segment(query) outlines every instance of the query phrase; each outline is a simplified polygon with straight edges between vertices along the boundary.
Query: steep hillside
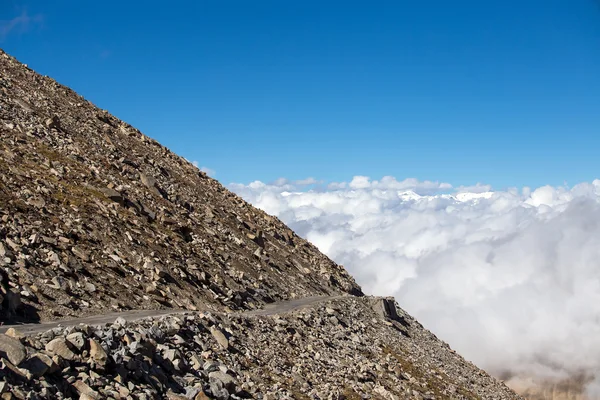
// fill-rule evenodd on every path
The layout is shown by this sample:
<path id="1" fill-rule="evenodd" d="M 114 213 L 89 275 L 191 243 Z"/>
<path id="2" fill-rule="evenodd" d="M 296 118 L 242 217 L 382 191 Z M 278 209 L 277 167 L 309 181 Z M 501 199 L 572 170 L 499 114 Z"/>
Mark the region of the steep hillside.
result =
<path id="1" fill-rule="evenodd" d="M 234 309 L 252 308 L 274 300 L 313 295 L 348 293 L 361 294 L 360 289 L 346 271 L 323 255 L 312 245 L 296 235 L 280 221 L 251 206 L 187 161 L 53 80 L 39 75 L 5 54 L 0 53 L 0 265 L 9 272 L 11 284 L 21 293 L 31 319 L 38 312 L 42 319 L 135 308 L 173 307 L 194 310 L 208 302 Z"/>
<path id="2" fill-rule="evenodd" d="M 384 299 L 348 296 L 321 301 L 291 312 L 268 311 L 261 313 L 189 313 L 131 322 L 119 319 L 100 328 L 81 325 L 57 329 L 21 339 L 23 346 L 10 337 L 0 341 L 0 352 L 6 342 L 13 341 L 12 361 L 2 360 L 5 366 L 0 375 L 7 383 L 6 389 L 23 398 L 38 397 L 56 399 L 76 398 L 85 399 L 145 399 L 164 398 L 176 400 L 216 398 L 223 400 L 241 398 L 270 399 L 334 399 L 338 400 L 381 399 L 513 399 L 517 397 L 510 389 L 463 359 L 399 308 L 396 313 L 385 314 L 383 306 L 388 309 L 394 304 Z M 10 361 L 18 362 L 21 368 L 16 368 Z M 26 350 L 30 355 L 28 359 L 22 358 Z"/>
<path id="3" fill-rule="evenodd" d="M 32 322 L 128 310 L 179 309 L 182 313 L 130 322 L 118 318 L 114 323 L 86 325 L 77 320 L 44 332 L 22 325 L 26 335 L 11 329 L 0 335 L 0 395 L 2 399 L 278 399 L 511 399 L 519 397 L 504 385 L 458 355 L 388 299 L 366 297 L 349 274 L 278 220 L 251 206 L 179 156 L 49 78 L 41 76 L 0 51 L 0 286 L 3 308 L 1 317 Z M 299 299 L 291 303 L 281 303 L 286 299 Z"/>

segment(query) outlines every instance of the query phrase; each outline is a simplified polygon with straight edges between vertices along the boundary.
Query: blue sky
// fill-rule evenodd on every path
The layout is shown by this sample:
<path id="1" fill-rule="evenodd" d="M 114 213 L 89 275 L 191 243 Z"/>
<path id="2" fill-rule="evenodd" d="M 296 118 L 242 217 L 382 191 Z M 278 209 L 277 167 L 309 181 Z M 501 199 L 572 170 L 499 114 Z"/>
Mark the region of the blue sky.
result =
<path id="1" fill-rule="evenodd" d="M 366 2 L 343 1 L 198 1 L 156 2 L 3 0 L 0 5 L 0 47 L 41 73 L 53 77 L 185 157 L 215 170 L 221 182 L 271 181 L 281 176 L 296 180 L 310 176 L 328 181 L 350 180 L 353 175 L 409 177 L 450 182 L 456 186 L 485 182 L 497 187 L 573 183 L 600 178 L 600 2 L 593 0 L 446 0 Z"/>

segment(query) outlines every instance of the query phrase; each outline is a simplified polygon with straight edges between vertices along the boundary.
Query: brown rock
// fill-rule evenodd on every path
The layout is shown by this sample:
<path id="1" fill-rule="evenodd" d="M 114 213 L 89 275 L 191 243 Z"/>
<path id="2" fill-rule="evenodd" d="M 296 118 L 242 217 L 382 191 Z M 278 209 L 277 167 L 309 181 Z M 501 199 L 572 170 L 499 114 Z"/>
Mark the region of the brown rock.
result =
<path id="1" fill-rule="evenodd" d="M 50 357 L 44 354 L 40 353 L 34 354 L 23 363 L 23 369 L 27 370 L 35 377 L 40 377 L 49 372 L 53 372 L 56 370 L 57 366 Z"/>
<path id="2" fill-rule="evenodd" d="M 72 385 L 77 391 L 81 396 L 80 399 L 98 399 L 100 398 L 99 393 L 95 391 L 88 385 L 84 382 L 80 380 L 76 381 Z"/>
<path id="3" fill-rule="evenodd" d="M 90 351 L 90 356 L 93 361 L 101 367 L 105 367 L 108 360 L 107 354 L 103 347 L 94 339 L 89 339 Z"/>
<path id="4" fill-rule="evenodd" d="M 158 191 L 158 187 L 156 179 L 143 173 L 140 173 L 140 179 L 143 184 L 148 188 L 150 189 L 150 191 L 158 196 L 161 196 L 161 194 L 159 190 Z"/>
<path id="5" fill-rule="evenodd" d="M 86 262 L 90 261 L 90 254 L 82 248 L 77 246 L 75 246 L 70 249 L 72 253 L 83 261 Z"/>
<path id="6" fill-rule="evenodd" d="M 61 130 L 61 125 L 60 120 L 58 116 L 55 115 L 45 120 L 45 124 L 47 128 L 52 129 Z"/>
<path id="7" fill-rule="evenodd" d="M 106 196 L 106 197 L 115 202 L 120 203 L 124 203 L 124 198 L 122 194 L 117 191 L 111 188 L 106 187 L 99 190 Z"/>
<path id="8" fill-rule="evenodd" d="M 85 343 L 85 338 L 83 333 L 81 332 L 75 332 L 70 334 L 69 333 L 66 338 L 69 343 L 78 350 L 80 351 L 84 349 Z"/>
<path id="9" fill-rule="evenodd" d="M 70 361 L 76 358 L 76 355 L 71 350 L 68 346 L 65 338 L 59 337 L 49 342 L 45 347 L 46 351 L 53 355 L 57 355 L 65 359 Z"/>
<path id="10" fill-rule="evenodd" d="M 210 331 L 213 336 L 216 340 L 219 345 L 224 349 L 227 350 L 229 346 L 229 342 L 228 340 L 221 330 L 220 330 L 214 326 L 210 328 Z"/>
<path id="11" fill-rule="evenodd" d="M 32 374 L 28 371 L 24 369 L 19 368 L 12 363 L 8 360 L 1 356 L 0 361 L 2 363 L 3 367 L 2 369 L 7 369 L 10 371 L 17 377 L 24 380 L 29 380 L 32 378 Z"/>
<path id="12" fill-rule="evenodd" d="M 12 327 L 10 328 L 8 328 L 5 333 L 6 336 L 9 336 L 18 340 L 24 338 L 25 336 L 23 333 Z"/>
<path id="13" fill-rule="evenodd" d="M 169 390 L 166 395 L 168 400 L 190 400 L 184 395 L 180 395 L 175 393 L 170 390 Z"/>
<path id="14" fill-rule="evenodd" d="M 18 365 L 25 359 L 26 355 L 26 351 L 25 346 L 22 345 L 21 342 L 13 337 L 2 334 L 0 334 L 0 357 L 4 357 L 8 359 L 13 365 Z"/>

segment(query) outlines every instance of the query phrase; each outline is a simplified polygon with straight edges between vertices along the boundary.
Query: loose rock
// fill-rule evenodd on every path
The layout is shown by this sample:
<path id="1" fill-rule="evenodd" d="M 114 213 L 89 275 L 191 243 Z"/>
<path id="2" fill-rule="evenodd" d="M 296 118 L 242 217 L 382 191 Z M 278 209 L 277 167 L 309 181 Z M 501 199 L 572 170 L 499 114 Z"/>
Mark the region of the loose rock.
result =
<path id="1" fill-rule="evenodd" d="M 59 356 L 66 360 L 74 360 L 76 356 L 67 345 L 67 340 L 62 337 L 58 337 L 49 342 L 45 347 L 45 350 L 49 352 L 50 354 Z"/>
<path id="2" fill-rule="evenodd" d="M 11 363 L 18 366 L 26 357 L 26 350 L 24 346 L 20 342 L 20 341 L 12 337 L 0 333 L 0 357 L 4 357 L 8 359 Z"/>

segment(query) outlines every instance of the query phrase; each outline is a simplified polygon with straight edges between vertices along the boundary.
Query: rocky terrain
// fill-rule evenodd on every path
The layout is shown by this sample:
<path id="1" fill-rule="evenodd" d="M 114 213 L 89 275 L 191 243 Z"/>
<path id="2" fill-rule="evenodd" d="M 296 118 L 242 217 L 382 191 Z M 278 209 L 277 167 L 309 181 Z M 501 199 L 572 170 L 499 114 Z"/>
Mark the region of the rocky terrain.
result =
<path id="1" fill-rule="evenodd" d="M 127 322 L 122 317 L 106 325 L 74 325 L 26 335 L 12 328 L 0 337 L 0 395 L 2 399 L 231 399 L 244 398 L 267 399 L 510 399 L 519 397 L 501 383 L 459 356 L 390 300 L 366 297 L 349 274 L 278 220 L 251 206 L 182 158 L 50 78 L 41 76 L 0 50 L 0 283 L 3 319 L 20 322 L 37 322 L 130 310 L 174 309 L 181 313 Z M 299 309 L 282 306 L 281 300 L 314 297 L 326 299 Z"/>
<path id="2" fill-rule="evenodd" d="M 249 309 L 275 300 L 312 295 L 348 293 L 360 294 L 360 289 L 344 269 L 324 256 L 311 244 L 297 236 L 280 221 L 253 207 L 196 168 L 192 164 L 50 78 L 40 76 L 4 53 L 0 54 L 0 266 L 8 272 L 13 290 L 20 293 L 29 315 L 24 317 L 44 319 L 128 309 L 176 307 L 192 310 L 209 302 L 220 308 Z"/>
<path id="3" fill-rule="evenodd" d="M 12 394 L 3 398 L 94 399 L 106 398 L 121 399 L 229 399 L 244 398 L 267 399 L 476 399 L 480 398 L 511 399 L 517 397 L 507 387 L 463 359 L 386 298 L 337 297 L 290 313 L 259 315 L 248 313 L 190 313 L 146 319 L 130 323 L 120 318 L 99 328 L 86 325 L 54 329 L 28 338 L 9 328 L 8 336 L 0 336 L 0 349 L 5 352 L 0 373 L 5 378 L 0 390 Z"/>

